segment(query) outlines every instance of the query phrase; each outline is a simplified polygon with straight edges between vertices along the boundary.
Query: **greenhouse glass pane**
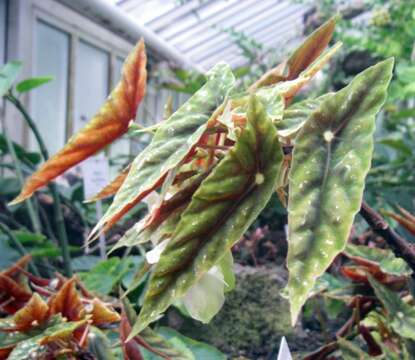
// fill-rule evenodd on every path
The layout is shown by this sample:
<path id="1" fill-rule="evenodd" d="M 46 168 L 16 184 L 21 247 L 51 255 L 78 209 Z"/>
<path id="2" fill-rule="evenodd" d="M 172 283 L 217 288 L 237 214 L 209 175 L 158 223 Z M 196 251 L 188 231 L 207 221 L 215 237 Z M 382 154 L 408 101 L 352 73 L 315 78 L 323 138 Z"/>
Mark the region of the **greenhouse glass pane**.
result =
<path id="1" fill-rule="evenodd" d="M 74 132 L 80 130 L 100 108 L 104 102 L 108 94 L 109 86 L 109 54 L 105 51 L 80 40 L 77 51 L 75 89 L 74 128 Z"/>
<path id="2" fill-rule="evenodd" d="M 50 152 L 54 153 L 65 144 L 67 109 L 68 82 L 69 48 L 70 40 L 68 34 L 45 23 L 40 21 L 36 23 L 36 43 L 34 65 L 34 76 L 52 76 L 54 80 L 33 91 L 33 113 L 40 131 Z M 30 144 L 32 149 L 38 149 L 33 137 L 31 137 Z"/>
<path id="3" fill-rule="evenodd" d="M 5 58 L 6 38 L 6 8 L 6 0 L 0 0 L 0 65 L 4 64 Z"/>

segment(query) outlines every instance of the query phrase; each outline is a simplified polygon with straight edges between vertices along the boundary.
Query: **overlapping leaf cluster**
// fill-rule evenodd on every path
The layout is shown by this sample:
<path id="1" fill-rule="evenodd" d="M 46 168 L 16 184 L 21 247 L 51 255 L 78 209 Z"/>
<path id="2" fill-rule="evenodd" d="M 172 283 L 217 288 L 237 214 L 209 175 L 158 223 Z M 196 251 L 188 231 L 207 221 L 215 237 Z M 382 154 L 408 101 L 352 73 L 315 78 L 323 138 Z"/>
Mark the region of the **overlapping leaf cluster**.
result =
<path id="1" fill-rule="evenodd" d="M 120 321 L 120 316 L 111 305 L 106 303 L 89 293 L 76 278 L 67 279 L 62 276 L 52 279 L 39 278 L 26 271 L 26 266 L 30 260 L 29 255 L 19 260 L 16 264 L 0 273 L 0 312 L 10 315 L 0 321 L 0 359 L 21 359 L 30 357 L 39 359 L 56 358 L 63 354 L 72 359 L 78 358 L 86 351 L 90 332 L 96 331 L 100 327 L 116 324 Z"/>
<path id="2" fill-rule="evenodd" d="M 318 280 L 313 292 L 313 296 L 318 296 L 327 301 L 340 301 L 352 309 L 352 315 L 346 323 L 336 334 L 337 338 L 305 357 L 306 360 L 318 359 L 336 352 L 341 354 L 343 358 L 375 359 L 410 359 L 414 349 L 415 311 L 413 306 L 414 298 L 407 291 L 409 281 L 413 274 L 410 268 L 402 259 L 395 257 L 392 251 L 363 245 L 348 244 L 343 252 L 344 258 L 338 276 L 327 273 Z"/>
<path id="3" fill-rule="evenodd" d="M 288 186 L 288 207 L 289 243 L 288 266 L 290 276 L 288 288 L 294 324 L 302 306 L 310 295 L 317 279 L 345 247 L 354 216 L 360 207 L 366 175 L 370 166 L 375 118 L 384 100 L 394 61 L 386 60 L 366 70 L 339 92 L 292 104 L 296 95 L 328 61 L 342 44 L 336 44 L 325 52 L 334 31 L 335 19 L 331 19 L 315 31 L 287 60 L 267 73 L 242 94 L 235 92 L 235 79 L 229 66 L 221 62 L 207 73 L 205 85 L 184 104 L 157 126 L 151 142 L 124 173 L 98 197 L 116 192 L 113 202 L 93 231 L 92 236 L 108 229 L 142 200 L 149 206 L 149 214 L 128 230 L 117 246 L 132 246 L 151 241 L 154 248 L 147 253 L 147 264 L 142 268 L 151 274 L 142 308 L 127 340 L 142 332 L 173 303 L 184 306 L 191 315 L 206 323 L 221 308 L 224 291 L 232 287 L 230 250 L 263 209 L 276 189 L 282 195 Z M 105 126 L 124 124 L 127 118 L 132 118 L 141 97 L 145 72 L 141 59 L 145 58 L 139 45 L 127 64 L 124 80 L 113 99 L 91 123 L 98 127 L 103 115 L 106 119 Z M 31 177 L 46 183 L 51 179 L 44 167 Z M 85 146 L 82 133 L 69 144 L 72 149 Z M 30 191 L 25 190 L 18 200 L 24 199 L 36 189 L 28 181 Z M 130 106 L 124 115 L 123 106 L 107 108 L 125 102 Z M 214 294 L 214 298 L 207 303 L 199 300 Z M 204 291 L 211 286 L 215 289 L 204 296 Z M 108 136 L 108 142 L 112 140 L 119 133 Z M 98 149 L 94 146 L 84 157 Z"/>

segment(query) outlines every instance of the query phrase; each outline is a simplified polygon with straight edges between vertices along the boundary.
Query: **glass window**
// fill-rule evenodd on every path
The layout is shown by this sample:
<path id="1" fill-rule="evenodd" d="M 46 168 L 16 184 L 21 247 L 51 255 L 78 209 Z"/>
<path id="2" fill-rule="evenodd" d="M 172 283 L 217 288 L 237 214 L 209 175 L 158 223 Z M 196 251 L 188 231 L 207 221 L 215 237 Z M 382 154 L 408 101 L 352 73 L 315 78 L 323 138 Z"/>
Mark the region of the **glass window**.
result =
<path id="1" fill-rule="evenodd" d="M 38 21 L 36 24 L 36 52 L 34 60 L 34 76 L 52 76 L 54 80 L 33 91 L 33 113 L 41 134 L 42 134 L 50 152 L 54 153 L 64 145 L 65 141 L 67 110 L 68 76 L 69 52 L 70 39 L 68 34 L 53 27 L 43 22 Z M 37 145 L 33 138 L 30 139 L 31 149 L 36 149 Z"/>
<path id="2" fill-rule="evenodd" d="M 5 59 L 6 39 L 6 17 L 7 13 L 6 0 L 0 0 L 0 65 L 4 64 Z"/>
<path id="3" fill-rule="evenodd" d="M 99 109 L 107 97 L 109 88 L 109 54 L 103 50 L 100 49 L 81 40 L 78 47 L 76 63 L 75 95 L 74 124 L 74 133 L 82 128 Z"/>

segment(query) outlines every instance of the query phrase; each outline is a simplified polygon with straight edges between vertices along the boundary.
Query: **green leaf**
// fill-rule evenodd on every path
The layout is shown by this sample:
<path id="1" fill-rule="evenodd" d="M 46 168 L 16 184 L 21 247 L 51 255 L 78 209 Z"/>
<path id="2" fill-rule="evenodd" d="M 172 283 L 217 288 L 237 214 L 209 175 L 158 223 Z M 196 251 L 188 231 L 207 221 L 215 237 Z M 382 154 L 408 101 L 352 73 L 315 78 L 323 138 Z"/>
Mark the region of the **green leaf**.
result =
<path id="1" fill-rule="evenodd" d="M 206 273 L 200 278 L 198 282 L 188 289 L 182 300 L 187 312 L 189 316 L 204 323 L 209 323 L 214 316 L 219 312 L 223 305 L 225 300 L 224 292 L 225 288 L 224 277 L 218 266 L 215 265 Z"/>
<path id="2" fill-rule="evenodd" d="M 402 300 L 397 293 L 395 293 L 377 281 L 369 275 L 368 278 L 371 285 L 377 297 L 381 302 L 387 311 L 390 322 L 389 324 L 398 335 L 408 339 L 415 340 L 415 308 Z"/>
<path id="3" fill-rule="evenodd" d="M 28 231 L 20 230 L 15 230 L 11 232 L 13 233 L 13 234 L 17 239 L 20 242 L 25 246 L 30 245 L 40 245 L 44 244 L 47 239 L 45 235 L 41 234 L 33 233 Z"/>
<path id="4" fill-rule="evenodd" d="M 126 258 L 122 260 L 116 257 L 111 257 L 110 259 L 100 262 L 87 272 L 78 274 L 82 281 L 84 283 L 88 290 L 104 295 L 108 295 L 114 287 L 128 272 L 133 266 L 132 260 Z"/>
<path id="5" fill-rule="evenodd" d="M 205 131 L 206 123 L 216 108 L 221 105 L 235 83 L 235 79 L 228 64 L 220 63 L 207 73 L 208 79 L 205 85 L 182 106 L 168 119 L 161 123 L 149 146 L 139 154 L 132 164 L 127 177 L 116 195 L 109 209 L 97 225 L 95 230 L 115 219 L 115 221 L 131 208 L 155 187 L 169 171 L 179 165 L 183 159 Z"/>
<path id="6" fill-rule="evenodd" d="M 410 146 L 405 143 L 403 139 L 399 138 L 395 138 L 389 137 L 391 138 L 383 138 L 377 142 L 381 144 L 389 147 L 400 152 L 405 156 L 411 156 L 412 154 L 412 150 Z M 403 136 L 400 133 L 399 136 Z"/>
<path id="7" fill-rule="evenodd" d="M 234 263 L 232 253 L 231 251 L 228 251 L 222 258 L 218 264 L 220 268 L 224 278 L 225 285 L 226 285 L 224 290 L 227 292 L 231 291 L 235 288 L 236 280 L 234 270 Z"/>
<path id="8" fill-rule="evenodd" d="M 6 269 L 8 267 L 14 264 L 21 256 L 21 254 L 14 249 L 9 243 L 9 237 L 1 233 L 0 234 L 0 255 L 1 253 L 0 262 L 0 270 Z"/>
<path id="9" fill-rule="evenodd" d="M 256 96 L 260 99 L 264 106 L 266 112 L 272 121 L 277 121 L 282 119 L 284 107 L 284 99 L 281 94 L 281 90 L 278 84 L 276 86 L 264 88 L 259 89 L 256 93 Z"/>
<path id="10" fill-rule="evenodd" d="M 293 138 L 295 137 L 306 121 L 314 111 L 318 109 L 324 99 L 328 98 L 332 94 L 326 94 L 314 99 L 308 99 L 294 104 L 284 110 L 283 116 L 282 120 L 276 123 L 278 131 L 278 135 L 282 137 Z"/>
<path id="11" fill-rule="evenodd" d="M 0 70 L 0 98 L 4 96 L 11 87 L 13 83 L 16 79 L 22 67 L 22 63 L 18 61 L 12 61 L 10 62 L 5 64 Z"/>
<path id="12" fill-rule="evenodd" d="M 159 334 L 165 338 L 169 343 L 181 348 L 185 347 L 189 351 L 191 356 L 190 359 L 201 360 L 225 360 L 226 356 L 214 347 L 209 345 L 202 342 L 197 341 L 185 336 L 170 328 L 162 327 L 158 329 Z M 145 357 L 145 360 L 154 360 L 160 358 L 149 358 Z M 189 357 L 185 358 L 181 358 L 186 360 L 190 358 Z"/>
<path id="13" fill-rule="evenodd" d="M 345 251 L 345 255 L 352 259 L 354 258 L 363 259 L 369 261 L 369 262 L 379 266 L 381 270 L 385 273 L 398 276 L 407 275 L 409 276 L 412 272 L 410 268 L 404 260 L 396 257 L 392 251 L 383 249 L 375 248 L 370 248 L 366 246 L 361 245 L 361 246 L 351 244 L 347 244 Z"/>
<path id="14" fill-rule="evenodd" d="M 97 328 L 98 327 L 91 326 L 90 331 L 88 337 L 88 351 L 91 352 L 95 359 L 100 360 L 114 360 L 116 359 L 111 351 L 111 345 L 104 332 Z"/>
<path id="15" fill-rule="evenodd" d="M 152 275 L 141 312 L 133 330 L 133 334 L 139 333 L 176 299 L 181 297 L 213 266 L 218 263 L 226 253 L 241 237 L 267 203 L 275 188 L 283 154 L 277 136 L 276 130 L 271 121 L 266 115 L 261 102 L 254 96 L 249 100 L 247 124 L 235 145 L 204 181 L 194 195 L 190 204 L 183 214 L 170 241 L 164 251 Z"/>
<path id="16" fill-rule="evenodd" d="M 0 178 L 0 196 L 5 196 L 12 197 L 19 193 L 21 187 L 20 182 L 18 178 L 10 177 L 2 177 L 4 178 Z"/>
<path id="17" fill-rule="evenodd" d="M 342 353 L 342 355 L 344 360 L 370 360 L 371 358 L 368 354 L 363 351 L 355 344 L 354 343 L 343 338 L 338 338 L 337 342 Z"/>
<path id="18" fill-rule="evenodd" d="M 47 328 L 40 334 L 18 343 L 9 356 L 7 360 L 26 360 L 33 359 L 33 353 L 39 350 L 41 352 L 43 347 L 39 344 L 42 340 L 48 342 L 48 338 L 55 339 L 65 338 L 70 337 L 75 330 L 86 323 L 86 319 L 81 321 L 73 322 L 64 322 L 62 321 L 55 325 L 51 326 Z"/>
<path id="19" fill-rule="evenodd" d="M 24 93 L 29 91 L 53 80 L 53 77 L 48 76 L 46 77 L 39 77 L 31 78 L 24 80 L 20 82 L 16 85 L 16 90 L 20 93 Z"/>
<path id="20" fill-rule="evenodd" d="M 39 163 L 41 159 L 41 157 L 40 153 L 34 152 L 27 152 L 23 147 L 18 144 L 14 142 L 12 142 L 17 158 L 23 162 L 24 162 L 35 165 Z M 0 154 L 4 155 L 9 154 L 9 150 L 5 136 L 2 134 L 0 134 Z"/>
<path id="21" fill-rule="evenodd" d="M 183 341 L 179 337 L 168 339 L 155 331 L 148 327 L 139 335 L 153 348 L 163 353 L 168 359 L 175 360 L 196 360 L 192 353 Z M 156 359 L 162 359 L 161 357 L 144 349 L 139 349 L 142 353 L 145 360 Z"/>
<path id="22" fill-rule="evenodd" d="M 289 250 L 287 259 L 289 274 L 288 289 L 291 307 L 292 323 L 295 324 L 298 314 L 314 286 L 316 280 L 327 268 L 338 254 L 345 248 L 355 214 L 359 211 L 363 193 L 365 178 L 369 169 L 373 150 L 373 135 L 375 124 L 375 116 L 384 102 L 393 67 L 393 60 L 389 59 L 369 68 L 360 74 L 345 88 L 325 99 L 320 106 L 309 118 L 296 138 L 291 169 L 289 174 L 288 233 Z"/>

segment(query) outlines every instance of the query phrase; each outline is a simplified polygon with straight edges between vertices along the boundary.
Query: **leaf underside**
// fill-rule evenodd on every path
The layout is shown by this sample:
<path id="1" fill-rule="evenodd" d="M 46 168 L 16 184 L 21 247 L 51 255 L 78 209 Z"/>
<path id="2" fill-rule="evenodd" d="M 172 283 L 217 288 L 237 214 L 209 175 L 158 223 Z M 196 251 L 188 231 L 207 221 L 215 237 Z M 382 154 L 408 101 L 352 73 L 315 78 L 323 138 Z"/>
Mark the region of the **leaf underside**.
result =
<path id="1" fill-rule="evenodd" d="M 190 204 L 183 214 L 170 241 L 163 253 L 152 275 L 139 318 L 133 329 L 133 334 L 137 334 L 164 312 L 175 299 L 183 296 L 189 288 L 193 285 L 213 266 L 224 256 L 231 247 L 243 234 L 267 203 L 275 187 L 282 158 L 282 152 L 277 137 L 276 130 L 271 121 L 266 115 L 262 105 L 255 96 L 249 100 L 247 125 L 236 144 L 203 182 L 194 195 Z"/>
<path id="2" fill-rule="evenodd" d="M 146 65 L 146 56 L 144 43 L 142 39 L 127 58 L 123 66 L 122 77 L 120 81 L 96 115 L 92 118 L 88 124 L 72 137 L 62 149 L 47 161 L 33 174 L 27 180 L 18 197 L 13 200 L 11 204 L 16 204 L 30 197 L 34 192 L 47 184 L 65 171 L 101 150 L 107 145 L 128 131 L 129 122 L 135 119 L 138 106 L 144 96 L 147 76 Z"/>
<path id="3" fill-rule="evenodd" d="M 293 325 L 315 282 L 317 277 L 321 276 L 337 255 L 344 249 L 355 214 L 359 211 L 363 193 L 365 178 L 370 166 L 373 147 L 373 135 L 376 115 L 384 101 L 393 66 L 393 60 L 389 59 L 378 64 L 361 73 L 345 88 L 325 99 L 317 110 L 311 115 L 296 138 L 292 165 L 289 177 L 289 187 L 288 216 L 289 232 L 288 236 L 289 248 L 287 261 L 290 275 L 288 287 Z"/>
<path id="4" fill-rule="evenodd" d="M 204 132 L 207 122 L 214 111 L 224 100 L 234 85 L 235 79 L 229 66 L 223 63 L 219 63 L 207 74 L 208 79 L 205 85 L 197 92 L 168 119 L 161 123 L 149 146 L 141 152 L 133 162 L 127 177 L 116 195 L 110 207 L 95 228 L 93 233 L 105 225 L 105 230 L 110 227 L 158 185 L 169 171 L 180 164 Z"/>

